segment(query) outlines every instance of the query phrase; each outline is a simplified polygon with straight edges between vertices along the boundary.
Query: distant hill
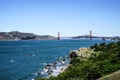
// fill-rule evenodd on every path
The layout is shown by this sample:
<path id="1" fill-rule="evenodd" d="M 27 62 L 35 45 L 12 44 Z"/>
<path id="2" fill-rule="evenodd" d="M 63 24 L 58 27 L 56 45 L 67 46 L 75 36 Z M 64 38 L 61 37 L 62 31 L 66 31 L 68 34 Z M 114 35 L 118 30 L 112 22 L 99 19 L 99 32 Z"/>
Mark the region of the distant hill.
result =
<path id="1" fill-rule="evenodd" d="M 86 38 L 90 38 L 90 35 L 82 35 L 84 36 L 80 36 L 72 37 L 72 39 L 73 39 Z M 115 37 L 109 37 L 97 36 L 92 36 L 92 38 L 102 38 L 109 39 L 113 39 Z"/>
<path id="2" fill-rule="evenodd" d="M 120 36 L 115 36 L 111 39 L 114 40 L 120 40 Z"/>
<path id="3" fill-rule="evenodd" d="M 72 37 L 73 38 L 90 38 L 90 35 L 82 35 L 84 36 L 80 36 Z M 103 38 L 99 36 L 98 36 L 92 36 L 92 38 Z M 103 37 L 105 38 L 111 38 L 109 37 Z"/>
<path id="4" fill-rule="evenodd" d="M 25 33 L 16 31 L 13 31 L 9 32 L 0 32 L 0 40 L 55 40 L 56 38 L 56 37 L 48 35 L 42 35 L 42 36 L 31 33 Z"/>
<path id="5" fill-rule="evenodd" d="M 84 36 L 80 36 L 72 37 L 73 39 L 76 38 L 90 38 L 90 35 L 82 35 Z M 102 37 L 92 36 L 92 38 L 100 38 Z"/>

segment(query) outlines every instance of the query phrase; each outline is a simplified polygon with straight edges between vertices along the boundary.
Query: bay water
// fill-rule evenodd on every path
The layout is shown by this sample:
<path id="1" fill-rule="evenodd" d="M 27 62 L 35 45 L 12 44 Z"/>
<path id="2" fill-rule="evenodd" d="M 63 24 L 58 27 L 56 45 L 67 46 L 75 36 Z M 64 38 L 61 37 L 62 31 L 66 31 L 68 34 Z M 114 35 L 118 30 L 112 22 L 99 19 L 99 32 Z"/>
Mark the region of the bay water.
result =
<path id="1" fill-rule="evenodd" d="M 36 75 L 35 73 L 41 70 L 46 66 L 46 64 L 52 63 L 56 62 L 59 57 L 67 56 L 68 55 L 70 50 L 80 49 L 78 48 L 83 47 L 88 47 L 96 43 L 102 43 L 103 41 L 98 39 L 94 40 L 82 39 L 78 40 L 32 40 L 10 41 L 0 41 L 0 80 L 30 80 L 37 77 L 37 73 Z M 109 40 L 104 41 L 107 43 L 112 42 Z"/>

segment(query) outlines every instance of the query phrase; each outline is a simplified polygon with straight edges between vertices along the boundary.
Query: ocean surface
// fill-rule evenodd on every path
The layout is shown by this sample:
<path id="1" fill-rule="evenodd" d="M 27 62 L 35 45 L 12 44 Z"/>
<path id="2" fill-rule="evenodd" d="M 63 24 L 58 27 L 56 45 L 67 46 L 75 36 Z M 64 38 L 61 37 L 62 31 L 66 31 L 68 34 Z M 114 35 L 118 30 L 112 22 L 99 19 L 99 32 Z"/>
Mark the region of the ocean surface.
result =
<path id="1" fill-rule="evenodd" d="M 92 40 L 83 39 L 79 40 L 47 40 L 43 41 L 41 40 L 37 40 L 19 41 L 0 41 L 0 80 L 30 80 L 37 77 L 38 75 L 35 73 L 42 70 L 46 65 L 47 64 L 53 63 L 57 61 L 59 57 L 63 57 L 68 55 L 70 50 L 79 49 L 81 47 L 88 47 L 96 43 L 102 43 L 103 41 L 101 40 Z M 104 42 L 108 43 L 112 41 L 108 40 Z"/>

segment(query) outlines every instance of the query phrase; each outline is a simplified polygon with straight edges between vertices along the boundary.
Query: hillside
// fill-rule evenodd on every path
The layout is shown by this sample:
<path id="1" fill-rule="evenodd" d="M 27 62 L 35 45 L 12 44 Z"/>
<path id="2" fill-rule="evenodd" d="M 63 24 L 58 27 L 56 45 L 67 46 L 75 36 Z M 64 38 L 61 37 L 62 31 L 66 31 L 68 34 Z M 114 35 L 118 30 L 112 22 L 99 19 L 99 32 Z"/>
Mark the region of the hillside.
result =
<path id="1" fill-rule="evenodd" d="M 0 32 L 0 40 L 55 40 L 56 38 L 52 36 L 48 35 L 46 35 L 42 36 L 31 33 L 24 33 L 16 31 L 11 31 L 13 32 Z"/>
<path id="2" fill-rule="evenodd" d="M 113 73 L 102 77 L 96 80 L 120 80 L 120 69 L 119 71 L 113 72 Z"/>
<path id="3" fill-rule="evenodd" d="M 95 79 L 102 80 L 106 80 L 106 77 L 105 79 L 101 78 L 103 79 L 99 78 L 110 74 L 116 71 L 120 70 L 120 41 L 119 41 L 115 43 L 112 42 L 108 44 L 102 43 L 100 45 L 96 44 L 92 46 L 89 48 L 81 48 L 83 49 L 75 50 L 70 52 L 71 62 L 71 66 L 69 66 L 67 70 L 61 74 L 60 74 L 56 77 L 51 77 L 48 79 L 46 80 L 97 80 Z M 119 80 L 117 79 L 113 77 L 112 80 Z M 47 79 L 43 79 L 39 78 L 38 80 L 45 80 Z M 116 76 L 119 74 L 114 75 Z M 109 79 L 108 77 L 107 80 Z"/>
<path id="4" fill-rule="evenodd" d="M 107 37 L 99 36 L 91 36 L 91 37 L 95 39 L 96 38 L 107 39 L 111 39 L 116 40 L 118 39 L 111 37 L 109 37 L 105 36 Z M 90 38 L 90 36 L 91 35 L 82 35 L 84 36 L 80 36 L 72 37 L 72 39 L 76 39 L 85 38 Z"/>

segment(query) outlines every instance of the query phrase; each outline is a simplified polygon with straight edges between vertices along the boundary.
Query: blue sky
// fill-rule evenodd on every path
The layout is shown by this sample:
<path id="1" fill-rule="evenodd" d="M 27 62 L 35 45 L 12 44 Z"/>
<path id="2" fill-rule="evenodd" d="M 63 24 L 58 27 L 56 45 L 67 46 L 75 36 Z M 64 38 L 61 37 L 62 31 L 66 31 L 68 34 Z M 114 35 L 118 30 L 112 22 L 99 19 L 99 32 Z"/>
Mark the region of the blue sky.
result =
<path id="1" fill-rule="evenodd" d="M 57 36 L 57 33 L 60 32 L 61 34 L 61 36 L 71 36 L 84 35 L 89 34 L 89 31 L 92 30 L 93 34 L 93 35 L 100 36 L 120 36 L 120 0 L 0 0 L 0 32 L 3 31 L 5 32 L 14 31 L 29 32 L 41 35 L 50 35 Z"/>

